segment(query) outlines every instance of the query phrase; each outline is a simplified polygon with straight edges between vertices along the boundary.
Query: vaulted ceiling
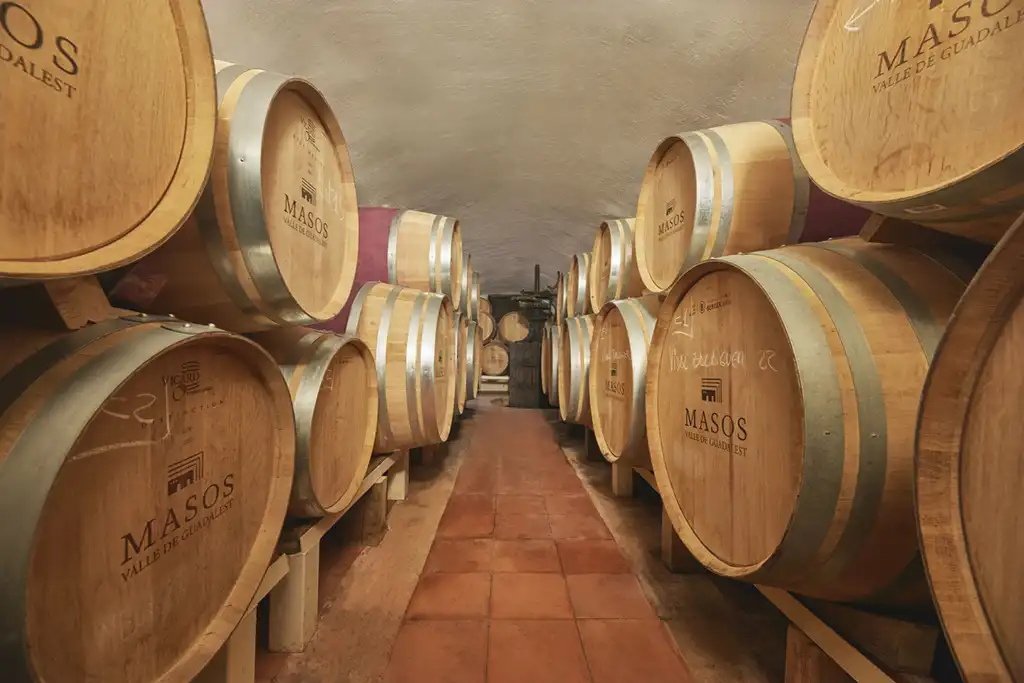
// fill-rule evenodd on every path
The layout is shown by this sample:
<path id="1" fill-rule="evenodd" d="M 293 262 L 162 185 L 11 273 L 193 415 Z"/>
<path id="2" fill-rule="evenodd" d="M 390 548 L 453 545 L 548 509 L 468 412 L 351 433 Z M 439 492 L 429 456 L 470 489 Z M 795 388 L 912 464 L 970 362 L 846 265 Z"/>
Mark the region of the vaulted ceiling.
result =
<path id="1" fill-rule="evenodd" d="M 795 60 L 814 0 L 244 0 L 204 0 L 217 58 L 306 77 L 324 91 L 340 120 L 352 155 L 360 204 L 414 208 L 460 218 L 465 246 L 481 275 L 484 293 L 503 293 L 533 286 L 533 263 L 541 263 L 542 284 L 553 284 L 558 270 L 566 270 L 571 253 L 590 250 L 595 229 L 603 218 L 633 216 L 644 167 L 658 140 L 671 133 L 725 123 L 787 115 Z"/>

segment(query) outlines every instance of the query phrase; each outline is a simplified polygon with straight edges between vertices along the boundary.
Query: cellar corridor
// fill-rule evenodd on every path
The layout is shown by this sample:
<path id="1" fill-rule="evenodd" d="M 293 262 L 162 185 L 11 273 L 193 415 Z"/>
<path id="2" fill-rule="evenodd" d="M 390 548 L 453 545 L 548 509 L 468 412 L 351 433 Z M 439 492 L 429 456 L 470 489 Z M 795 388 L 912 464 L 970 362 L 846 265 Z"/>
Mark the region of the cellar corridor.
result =
<path id="1" fill-rule="evenodd" d="M 317 633 L 305 652 L 291 655 L 261 654 L 256 668 L 259 683 L 326 683 L 382 681 L 389 683 L 585 683 L 767 680 L 760 670 L 774 666 L 757 661 L 749 632 L 722 633 L 721 616 L 750 608 L 719 592 L 707 574 L 684 577 L 667 573 L 657 556 L 657 505 L 650 500 L 617 500 L 595 491 L 592 476 L 602 477 L 607 467 L 587 467 L 576 436 L 556 433 L 561 428 L 544 411 L 497 408 L 481 398 L 440 462 L 414 463 L 410 498 L 390 510 L 387 533 L 379 546 L 357 550 L 340 540 L 337 548 L 324 547 L 320 582 L 321 612 Z M 738 653 L 727 666 L 702 671 L 701 640 L 712 639 L 728 655 L 730 641 Z M 685 658 L 679 654 L 680 643 L 694 645 Z"/>

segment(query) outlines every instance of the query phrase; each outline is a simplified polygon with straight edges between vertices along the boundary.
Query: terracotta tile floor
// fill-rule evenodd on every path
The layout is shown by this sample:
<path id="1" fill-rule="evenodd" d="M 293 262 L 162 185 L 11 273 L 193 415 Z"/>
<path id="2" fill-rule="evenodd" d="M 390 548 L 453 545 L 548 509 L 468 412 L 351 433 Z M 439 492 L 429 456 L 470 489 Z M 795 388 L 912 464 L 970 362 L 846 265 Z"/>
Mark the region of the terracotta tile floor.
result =
<path id="1" fill-rule="evenodd" d="M 395 645 L 385 679 L 389 683 L 688 683 L 693 680 L 636 578 L 557 443 L 553 432 L 540 411 L 501 409 L 478 415 L 474 434 Z"/>

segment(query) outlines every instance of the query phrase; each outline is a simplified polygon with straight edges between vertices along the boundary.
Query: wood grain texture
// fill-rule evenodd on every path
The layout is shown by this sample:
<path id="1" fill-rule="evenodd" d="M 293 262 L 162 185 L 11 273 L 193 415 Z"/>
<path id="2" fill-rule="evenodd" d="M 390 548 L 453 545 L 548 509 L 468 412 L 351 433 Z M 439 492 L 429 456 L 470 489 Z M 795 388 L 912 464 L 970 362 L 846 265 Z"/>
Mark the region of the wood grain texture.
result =
<path id="1" fill-rule="evenodd" d="M 661 309 L 647 362 L 647 428 L 653 466 L 664 503 L 682 539 L 700 561 L 717 573 L 838 601 L 928 604 L 918 558 L 912 484 L 915 421 L 920 393 L 935 346 L 969 276 L 951 257 L 887 245 L 871 245 L 854 238 L 710 260 L 688 272 L 674 288 Z"/>
<path id="2" fill-rule="evenodd" d="M 91 3 L 30 1 L 5 6 L 0 36 L 0 89 L 5 93 L 6 113 L 0 144 L 0 275 L 41 279 L 90 273 L 121 266 L 155 249 L 178 229 L 199 198 L 209 170 L 213 153 L 216 106 L 213 58 L 200 1 L 158 2 L 130 1 Z"/>
<path id="3" fill-rule="evenodd" d="M 287 507 L 294 462 L 295 435 L 289 391 L 273 359 L 253 343 L 222 331 L 170 321 L 134 322 L 123 318 L 54 337 L 6 328 L 0 340 L 4 358 L 0 388 L 5 408 L 0 417 L 0 506 L 7 518 L 20 520 L 0 531 L 6 560 L 1 571 L 7 606 L 0 656 L 6 663 L 5 676 L 13 680 L 144 682 L 191 680 L 219 649 L 245 614 L 270 562 Z"/>
<path id="4" fill-rule="evenodd" d="M 494 337 L 496 330 L 496 325 L 493 317 L 488 313 L 481 312 L 480 315 L 479 324 L 484 341 L 489 341 Z"/>
<path id="5" fill-rule="evenodd" d="M 589 276 L 589 291 L 591 310 L 598 313 L 604 304 L 610 301 L 640 296 L 643 290 L 643 283 L 638 270 L 633 246 L 635 218 L 622 218 L 602 222 L 596 235 L 592 252 L 592 263 Z"/>
<path id="6" fill-rule="evenodd" d="M 393 259 L 395 277 L 389 278 L 392 283 L 449 296 L 456 310 L 462 307 L 462 282 L 463 260 L 461 227 L 459 221 L 453 218 L 420 211 L 407 210 L 399 213 L 392 223 L 392 241 L 396 247 L 393 255 L 389 254 L 389 259 Z"/>
<path id="7" fill-rule="evenodd" d="M 1024 47 L 1024 9 L 1017 1 L 860 3 L 856 0 L 824 0 L 815 7 L 800 51 L 793 90 L 792 113 L 797 150 L 812 179 L 830 194 L 862 205 L 871 210 L 994 244 L 1024 206 L 1024 187 L 1019 172 L 1024 142 L 1024 124 L 1016 114 L 1021 106 L 1020 81 L 1024 71 L 1016 57 Z"/>
<path id="8" fill-rule="evenodd" d="M 1024 625 L 1024 597 L 1019 579 L 1024 565 L 1024 514 L 1019 503 L 1022 478 L 1018 446 L 1022 431 L 1017 409 L 1021 399 L 1021 378 L 1017 353 L 1024 329 L 1022 265 L 1024 261 L 1024 216 L 1018 219 L 974 279 L 954 313 L 933 364 L 924 393 L 917 436 L 916 477 L 918 523 L 926 569 L 946 635 L 967 681 L 1024 681 L 1024 654 L 1019 636 Z"/>

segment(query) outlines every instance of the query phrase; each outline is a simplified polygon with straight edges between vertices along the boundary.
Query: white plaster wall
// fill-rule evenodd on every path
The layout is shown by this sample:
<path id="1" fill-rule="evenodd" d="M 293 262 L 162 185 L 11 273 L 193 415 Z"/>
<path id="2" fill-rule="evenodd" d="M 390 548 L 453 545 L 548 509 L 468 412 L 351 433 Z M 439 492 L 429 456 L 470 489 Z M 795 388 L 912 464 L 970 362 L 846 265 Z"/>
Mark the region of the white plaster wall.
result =
<path id="1" fill-rule="evenodd" d="M 532 287 L 533 263 L 541 263 L 543 284 L 553 284 L 558 270 L 566 270 L 571 253 L 591 249 L 595 228 L 604 217 L 633 216 L 644 167 L 656 143 L 669 133 L 724 123 L 788 115 L 792 71 L 814 0 L 203 0 L 217 58 L 307 77 L 326 93 L 341 122 L 353 158 L 360 204 L 408 207 L 455 216 L 462 221 L 465 248 L 482 274 L 484 294 Z"/>

